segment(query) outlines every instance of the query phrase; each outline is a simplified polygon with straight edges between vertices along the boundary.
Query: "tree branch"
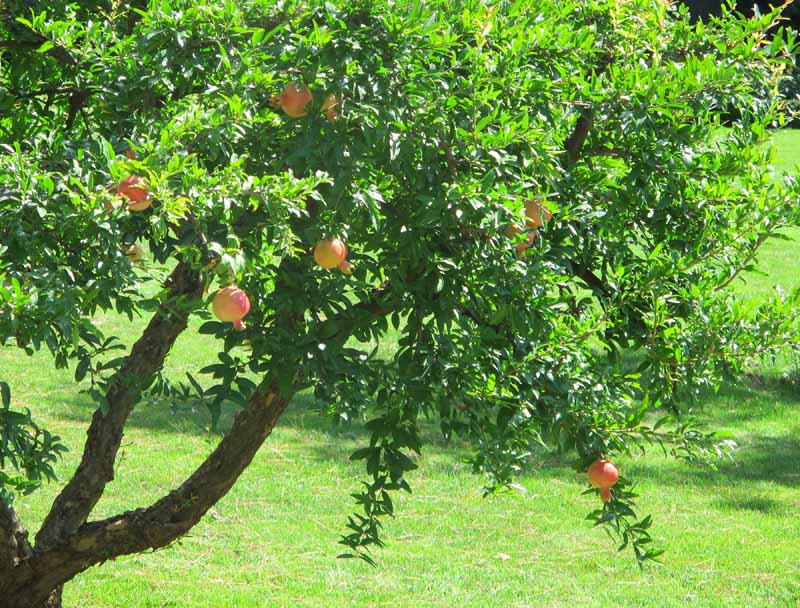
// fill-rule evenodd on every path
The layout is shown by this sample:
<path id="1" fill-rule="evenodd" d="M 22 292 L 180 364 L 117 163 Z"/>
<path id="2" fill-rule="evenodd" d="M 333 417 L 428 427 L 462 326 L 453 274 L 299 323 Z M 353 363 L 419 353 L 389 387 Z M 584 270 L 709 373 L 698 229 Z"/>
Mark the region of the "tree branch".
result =
<path id="1" fill-rule="evenodd" d="M 714 293 L 718 292 L 724 289 L 734 281 L 740 274 L 755 258 L 761 246 L 762 246 L 775 230 L 774 228 L 770 233 L 762 233 L 758 238 L 752 249 L 744 259 L 732 273 L 721 283 L 714 287 Z"/>
<path id="2" fill-rule="evenodd" d="M 603 295 L 608 295 L 608 289 L 605 283 L 593 272 L 589 269 L 578 264 L 574 264 L 575 275 L 586 283 L 595 293 L 599 293 Z"/>
<path id="3" fill-rule="evenodd" d="M 586 106 L 582 111 L 577 120 L 573 133 L 568 137 L 565 143 L 565 148 L 567 163 L 568 167 L 574 165 L 580 157 L 582 148 L 594 123 L 594 110 L 593 106 Z M 601 76 L 611 62 L 612 55 L 609 49 L 603 56 L 594 71 L 594 76 L 597 77 Z"/>
<path id="4" fill-rule="evenodd" d="M 124 555 L 162 547 L 172 543 L 195 525 L 209 509 L 224 496 L 251 462 L 260 447 L 270 434 L 292 398 L 293 394 L 281 394 L 277 379 L 268 378 L 263 381 L 246 405 L 237 415 L 231 428 L 213 452 L 181 486 L 149 507 L 132 511 L 107 519 L 88 523 L 53 547 L 43 550 L 37 546 L 32 558 L 20 565 L 18 583 L 9 595 L 8 608 L 22 608 L 44 599 L 34 596 L 36 589 L 51 589 L 59 586 L 93 565 Z"/>
<path id="5" fill-rule="evenodd" d="M 61 63 L 71 67 L 79 67 L 79 62 L 62 46 L 56 45 L 51 40 L 39 33 L 26 27 L 26 30 L 36 39 L 32 40 L 20 40 L 16 39 L 10 40 L 0 40 L 0 49 L 6 48 L 12 50 L 37 51 L 46 43 L 53 43 L 53 47 L 47 50 L 44 54 L 51 57 Z"/>
<path id="6" fill-rule="evenodd" d="M 186 328 L 190 310 L 185 301 L 201 298 L 203 287 L 199 272 L 191 269 L 186 263 L 179 263 L 168 280 L 168 299 L 154 316 L 122 366 L 109 381 L 106 396 L 109 411 L 104 415 L 100 409 L 95 412 L 89 429 L 81 463 L 74 475 L 56 499 L 36 538 L 36 550 L 53 546 L 76 531 L 86 520 L 103 493 L 106 484 L 114 478 L 114 465 L 126 422 L 144 387 L 148 385 L 161 366 L 179 334 Z"/>

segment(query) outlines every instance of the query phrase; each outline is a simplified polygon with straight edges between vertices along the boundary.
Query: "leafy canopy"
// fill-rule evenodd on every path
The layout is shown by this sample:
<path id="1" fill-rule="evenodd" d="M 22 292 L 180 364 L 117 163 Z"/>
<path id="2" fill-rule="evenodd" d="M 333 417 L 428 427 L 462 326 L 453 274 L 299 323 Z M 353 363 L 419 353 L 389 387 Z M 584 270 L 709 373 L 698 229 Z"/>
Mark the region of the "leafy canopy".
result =
<path id="1" fill-rule="evenodd" d="M 172 302 L 207 320 L 199 330 L 219 340 L 219 361 L 180 381 L 160 375 L 143 380 L 153 394 L 203 400 L 216 422 L 222 408 L 245 403 L 264 374 L 278 379 L 286 396 L 310 388 L 325 411 L 340 422 L 368 416 L 369 444 L 352 455 L 365 463 L 369 481 L 354 495 L 360 506 L 341 542 L 358 555 L 378 543 L 381 516 L 393 513 L 391 490 L 410 490 L 407 475 L 421 446 L 418 419 L 436 419 L 445 437 L 469 437 L 477 448 L 471 466 L 487 477 L 487 492 L 507 486 L 544 445 L 575 454 L 576 467 L 656 442 L 680 457 L 711 457 L 723 439 L 696 430 L 691 405 L 699 393 L 758 357 L 797 342 L 797 292 L 756 304 L 740 302 L 730 292 L 734 279 L 751 267 L 761 244 L 798 220 L 796 181 L 773 179 L 766 131 L 783 123 L 778 87 L 795 47 L 792 33 L 765 37 L 777 14 L 691 25 L 684 9 L 657 0 L 450 2 L 359 1 L 303 2 L 158 0 L 139 13 L 118 2 L 75 3 L 6 1 L 0 29 L 0 337 L 28 351 L 49 349 L 57 367 L 76 365 L 76 380 L 87 378 L 102 410 L 107 379 L 125 359 L 108 355 L 120 345 L 93 323 L 96 313 L 114 310 L 132 317 L 162 305 L 166 293 L 147 286 L 161 280 L 159 265 L 183 261 L 202 270 L 212 298 L 217 288 L 236 282 L 253 304 L 242 333 L 210 317 L 207 300 Z M 3 498 L 45 476 L 61 443 L 11 408 L 4 384 L 0 465 L 20 476 L 0 475 Z M 589 515 L 632 545 L 640 561 L 659 554 L 648 546 L 650 518 L 636 519 L 630 482 L 621 480 L 611 502 Z M 317 268 L 311 251 L 319 240 L 336 237 L 346 241 L 353 275 Z M 116 184 L 132 174 L 145 178 L 154 204 L 144 212 L 129 212 L 116 195 Z M 305 117 L 290 118 L 271 99 L 292 83 L 308 85 L 313 96 Z M 525 227 L 525 202 L 537 200 L 553 215 L 539 227 Z M 147 244 L 150 262 L 139 268 L 124 253 L 132 243 Z M 338 100 L 333 121 L 321 109 L 331 94 Z"/>

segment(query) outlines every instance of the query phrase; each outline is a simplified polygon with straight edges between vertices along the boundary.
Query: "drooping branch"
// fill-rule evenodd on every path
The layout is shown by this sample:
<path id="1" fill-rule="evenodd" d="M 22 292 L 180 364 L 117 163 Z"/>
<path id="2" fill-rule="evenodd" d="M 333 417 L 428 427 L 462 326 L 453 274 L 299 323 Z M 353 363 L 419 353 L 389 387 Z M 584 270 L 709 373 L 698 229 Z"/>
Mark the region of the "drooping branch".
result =
<path id="1" fill-rule="evenodd" d="M 249 400 L 245 408 L 238 413 L 231 428 L 213 452 L 182 485 L 149 507 L 132 511 L 107 519 L 88 523 L 53 547 L 43 550 L 37 546 L 32 557 L 20 565 L 15 587 L 9 595 L 7 608 L 22 608 L 44 600 L 44 590 L 56 588 L 91 566 L 124 555 L 162 547 L 171 544 L 195 525 L 207 511 L 227 493 L 252 460 L 290 402 L 292 394 L 281 394 L 277 379 L 265 379 Z"/>
<path id="2" fill-rule="evenodd" d="M 124 364 L 109 381 L 106 396 L 109 411 L 105 414 L 99 409 L 95 412 L 88 432 L 81 463 L 74 475 L 56 499 L 36 538 L 36 548 L 46 549 L 73 533 L 83 524 L 102 495 L 106 484 L 114 478 L 114 464 L 127 420 L 142 391 L 160 368 L 178 336 L 187 326 L 190 308 L 186 303 L 201 297 L 203 287 L 199 272 L 184 263 L 179 263 L 167 281 L 168 296 L 132 349 Z"/>

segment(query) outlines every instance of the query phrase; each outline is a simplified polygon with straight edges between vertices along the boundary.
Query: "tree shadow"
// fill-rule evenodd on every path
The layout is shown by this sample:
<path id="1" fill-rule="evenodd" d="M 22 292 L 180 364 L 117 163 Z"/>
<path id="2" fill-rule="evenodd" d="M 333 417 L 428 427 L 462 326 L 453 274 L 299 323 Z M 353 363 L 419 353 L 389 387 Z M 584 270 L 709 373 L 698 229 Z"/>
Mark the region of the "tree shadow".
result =
<path id="1" fill-rule="evenodd" d="M 368 445 L 370 434 L 364 424 L 378 413 L 373 412 L 360 419 L 348 421 L 336 421 L 324 411 L 324 407 L 308 390 L 295 396 L 286 412 L 280 418 L 276 429 L 290 429 L 299 433 L 313 435 L 313 440 L 304 444 L 304 448 L 318 460 L 347 461 L 354 448 Z M 231 426 L 239 407 L 231 403 L 224 403 L 216 431 L 211 430 L 211 416 L 207 407 L 199 402 L 182 402 L 172 403 L 159 399 L 151 400 L 145 399 L 135 407 L 126 426 L 155 433 L 188 435 L 220 438 Z M 468 453 L 469 443 L 459 439 L 446 441 L 440 432 L 436 422 L 422 419 L 420 423 L 420 434 L 423 441 L 423 450 L 433 448 L 441 455 L 462 462 Z M 79 394 L 53 415 L 65 421 L 89 425 L 97 404 L 85 394 Z"/>
<path id="2" fill-rule="evenodd" d="M 736 453 L 734 461 L 721 463 L 717 472 L 704 467 L 666 458 L 657 464 L 635 459 L 627 467 L 632 478 L 653 478 L 678 485 L 691 481 L 716 486 L 732 481 L 770 481 L 792 487 L 800 486 L 800 426 L 780 436 L 748 435 L 740 438 L 741 449 Z M 313 436 L 313 440 L 305 442 L 303 447 L 311 458 L 320 461 L 346 462 L 354 449 L 368 444 L 370 435 L 364 426 L 367 418 L 336 424 L 309 390 L 294 397 L 289 408 L 279 421 L 278 430 L 286 429 Z M 709 393 L 708 401 L 714 405 L 701 409 L 709 427 L 732 425 L 742 429 L 747 423 L 776 415 L 775 402 L 780 400 L 787 404 L 800 403 L 800 387 L 779 378 L 768 377 L 743 385 L 727 385 L 715 394 Z M 157 433 L 212 436 L 210 412 L 202 403 L 178 403 L 171 405 L 162 400 L 145 400 L 134 409 L 128 426 Z M 466 470 L 470 467 L 464 462 L 473 452 L 474 446 L 460 437 L 447 442 L 440 432 L 436 421 L 423 419 L 420 424 L 426 465 L 445 472 Z M 538 447 L 528 465 L 521 472 L 524 477 L 561 478 L 574 459 L 572 454 L 564 454 Z M 89 424 L 96 405 L 87 395 L 81 394 L 69 402 L 57 415 L 64 420 Z M 231 427 L 237 407 L 232 404 L 224 404 L 216 437 Z"/>
<path id="3" fill-rule="evenodd" d="M 657 465 L 641 461 L 635 461 L 628 466 L 632 477 L 657 479 L 661 483 L 680 485 L 690 483 L 720 487 L 728 486 L 732 483 L 743 482 L 771 482 L 788 487 L 800 487 L 800 427 L 796 427 L 787 433 L 778 437 L 759 435 L 750 436 L 735 454 L 733 460 L 726 460 L 719 464 L 716 472 L 704 466 L 677 461 Z"/>
<path id="4" fill-rule="evenodd" d="M 776 401 L 789 406 L 800 403 L 800 384 L 792 379 L 770 375 L 766 376 L 750 374 L 745 382 L 723 384 L 717 392 L 708 391 L 701 394 L 692 405 L 698 411 L 706 417 L 710 426 L 739 425 L 773 417 L 780 413 L 776 408 Z"/>
<path id="5" fill-rule="evenodd" d="M 777 501 L 771 498 L 762 496 L 745 496 L 733 497 L 730 496 L 714 500 L 712 504 L 716 507 L 725 510 L 734 510 L 753 511 L 768 514 L 784 512 L 788 511 L 788 507 L 785 503 Z"/>

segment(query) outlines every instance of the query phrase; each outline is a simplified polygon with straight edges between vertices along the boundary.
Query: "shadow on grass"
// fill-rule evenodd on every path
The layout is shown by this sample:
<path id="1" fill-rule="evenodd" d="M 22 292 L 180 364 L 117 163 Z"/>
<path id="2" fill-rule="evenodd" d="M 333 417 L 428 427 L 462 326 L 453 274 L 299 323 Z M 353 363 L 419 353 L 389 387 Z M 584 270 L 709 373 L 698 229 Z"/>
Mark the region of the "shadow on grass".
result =
<path id="1" fill-rule="evenodd" d="M 784 512 L 788 510 L 788 505 L 783 502 L 777 501 L 771 498 L 762 496 L 749 496 L 731 497 L 729 496 L 713 501 L 714 506 L 723 510 L 733 510 L 752 511 L 767 514 Z"/>
<path id="2" fill-rule="evenodd" d="M 278 429 L 290 429 L 301 434 L 306 433 L 314 435 L 314 441 L 304 442 L 304 447 L 319 460 L 347 460 L 354 447 L 361 447 L 368 444 L 370 434 L 364 427 L 366 419 L 335 424 L 332 418 L 324 413 L 319 404 L 310 393 L 304 392 L 295 397 L 286 412 L 279 420 Z M 159 433 L 210 436 L 211 415 L 203 403 L 179 403 L 173 406 L 165 401 L 144 401 L 136 406 L 128 422 L 128 428 L 136 428 Z M 422 420 L 420 425 L 424 449 L 434 449 L 459 461 L 463 460 L 466 453 L 466 444 L 461 441 L 446 442 L 439 431 L 436 423 Z M 88 427 L 97 404 L 83 394 L 58 411 L 58 417 L 66 421 L 83 423 Z M 217 438 L 230 428 L 238 408 L 228 402 L 223 407 Z"/>
<path id="3" fill-rule="evenodd" d="M 630 465 L 631 476 L 643 479 L 653 479 L 661 483 L 680 485 L 692 484 L 697 485 L 706 485 L 710 488 L 719 487 L 726 487 L 739 482 L 771 482 L 790 487 L 800 487 L 800 427 L 796 427 L 785 434 L 777 437 L 757 435 L 750 436 L 736 453 L 733 461 L 726 460 L 714 471 L 700 465 L 666 460 L 659 463 L 635 462 Z"/>
<path id="4" fill-rule="evenodd" d="M 702 411 L 702 416 L 707 419 L 709 428 L 731 425 L 736 427 L 741 449 L 737 451 L 734 462 L 723 462 L 715 472 L 701 466 L 668 459 L 656 461 L 635 461 L 628 466 L 633 478 L 660 480 L 677 486 L 688 482 L 717 487 L 739 481 L 770 481 L 789 487 L 800 486 L 800 426 L 777 437 L 757 434 L 742 435 L 747 432 L 747 423 L 776 416 L 791 420 L 792 413 L 784 411 L 800 401 L 800 387 L 777 378 L 757 379 L 758 386 L 725 386 L 717 394 L 708 396 L 707 401 L 710 405 Z M 312 458 L 321 461 L 346 461 L 353 449 L 368 444 L 369 436 L 361 421 L 335 425 L 330 417 L 323 414 L 319 404 L 309 392 L 297 395 L 279 423 L 279 429 L 287 428 L 302 434 L 314 434 L 313 441 L 304 442 L 304 447 Z M 159 433 L 182 434 L 201 436 L 209 434 L 210 414 L 203 404 L 180 404 L 174 409 L 164 402 L 142 402 L 134 411 L 129 422 L 129 426 Z M 423 454 L 428 459 L 435 450 L 436 467 L 466 467 L 462 463 L 471 452 L 470 444 L 462 440 L 445 442 L 434 421 L 422 421 L 421 428 L 424 443 Z M 522 474 L 527 477 L 563 477 L 573 458 L 545 451 L 539 452 Z M 64 419 L 88 424 L 96 404 L 82 394 L 57 414 Z M 228 403 L 223 409 L 220 427 L 223 431 L 230 427 L 237 408 Z"/>

